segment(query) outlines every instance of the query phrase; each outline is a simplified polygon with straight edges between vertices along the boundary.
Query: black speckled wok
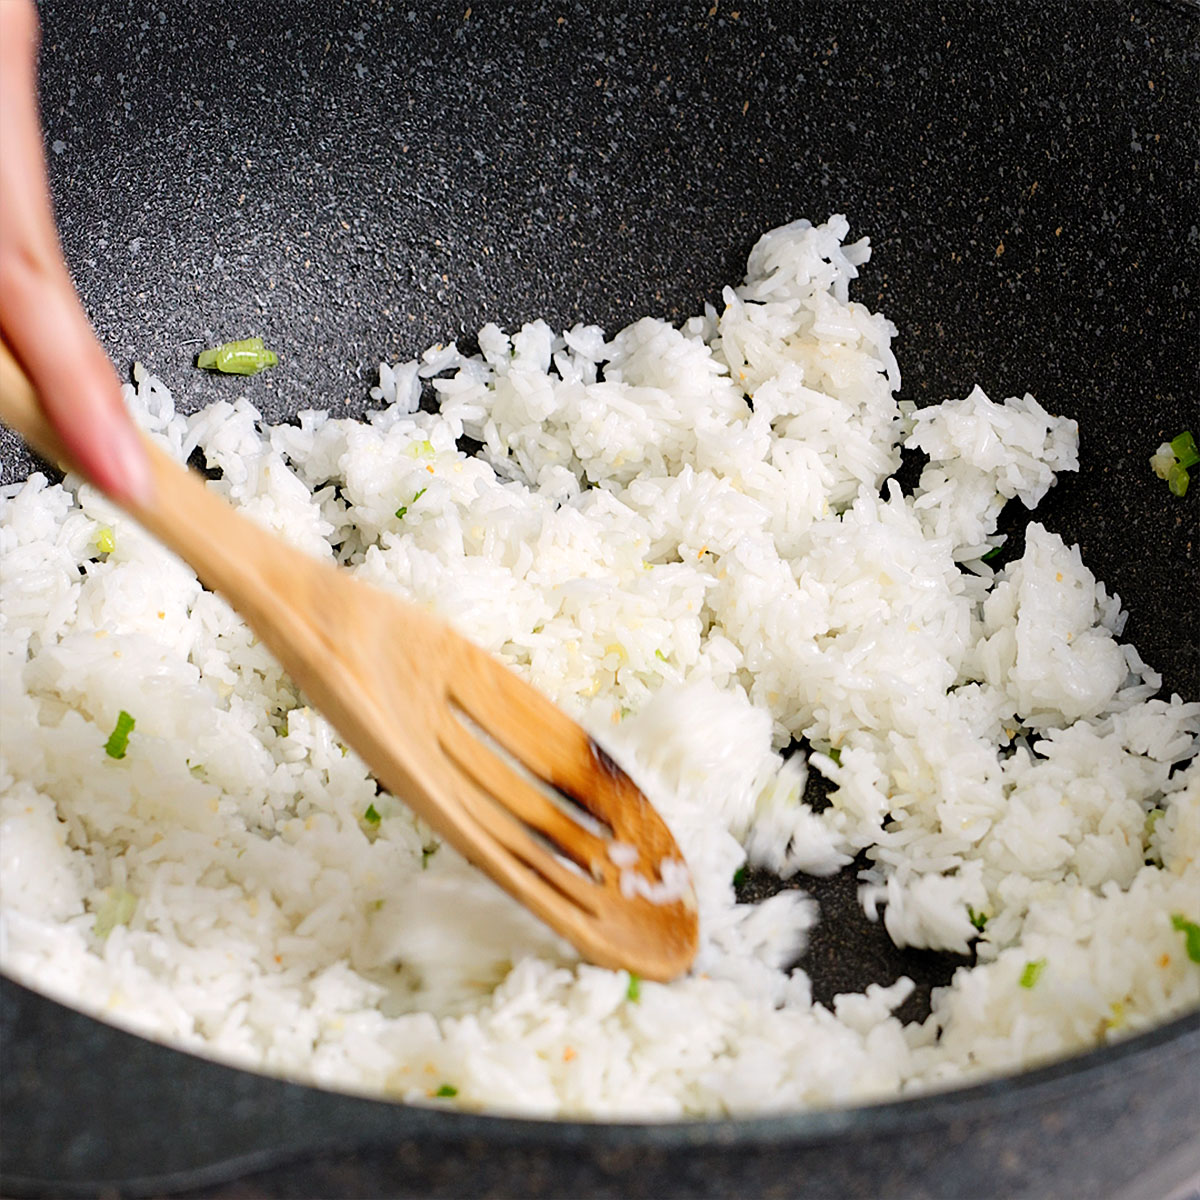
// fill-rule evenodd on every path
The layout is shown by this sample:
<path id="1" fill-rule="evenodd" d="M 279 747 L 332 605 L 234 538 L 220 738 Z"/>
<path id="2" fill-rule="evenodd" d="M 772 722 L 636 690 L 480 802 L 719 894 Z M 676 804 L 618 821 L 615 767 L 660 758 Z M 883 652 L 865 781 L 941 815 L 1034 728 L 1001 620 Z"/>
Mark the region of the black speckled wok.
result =
<path id="1" fill-rule="evenodd" d="M 141 358 L 190 406 L 243 393 L 273 419 L 312 405 L 362 413 L 378 360 L 410 356 L 434 341 L 468 337 L 484 321 L 595 319 L 611 330 L 638 315 L 687 316 L 739 276 L 751 242 L 774 223 L 842 211 L 875 248 L 856 295 L 896 321 L 905 395 L 919 402 L 962 395 L 977 381 L 994 398 L 1026 391 L 1082 424 L 1082 464 L 1038 510 L 1132 609 L 1126 634 L 1163 674 L 1165 690 L 1200 696 L 1199 489 L 1176 501 L 1146 465 L 1158 442 L 1200 422 L 1200 187 L 1200 11 L 1191 3 L 972 4 L 702 3 L 429 5 L 420 1 L 238 4 L 60 0 L 44 4 L 43 95 L 51 174 L 67 255 L 90 314 L 119 367 Z M 1200 1164 L 1200 1014 L 1045 1069 L 955 1092 L 878 1106 L 735 1121 L 658 1125 L 543 1123 L 428 1111 L 319 1091 L 214 1065 L 114 1030 L 1 979 L 0 1190 L 4 1195 L 411 1196 L 1162 1196 Z M 857 912 L 852 875 L 814 885 L 825 918 L 804 961 L 819 999 L 906 971 L 921 984 L 905 1015 L 914 1016 L 955 965 L 947 956 L 899 952 Z M 280 351 L 281 366 L 250 381 L 204 377 L 191 365 L 201 345 L 254 331 Z M 27 473 L 30 463 L 10 437 L 2 443 L 5 482 Z M 754 878 L 752 896 L 779 885 Z"/>

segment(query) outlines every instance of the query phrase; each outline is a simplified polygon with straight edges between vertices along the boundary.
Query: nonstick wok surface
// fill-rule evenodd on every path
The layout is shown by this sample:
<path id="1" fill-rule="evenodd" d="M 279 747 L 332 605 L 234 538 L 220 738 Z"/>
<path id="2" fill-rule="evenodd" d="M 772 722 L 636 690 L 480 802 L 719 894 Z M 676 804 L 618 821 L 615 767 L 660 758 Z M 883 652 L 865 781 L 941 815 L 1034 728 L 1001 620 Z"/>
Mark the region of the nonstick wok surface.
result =
<path id="1" fill-rule="evenodd" d="M 854 295 L 896 322 L 904 399 L 938 401 L 981 385 L 995 399 L 1025 391 L 1081 423 L 1081 470 L 1051 491 L 1037 518 L 1081 545 L 1085 561 L 1130 607 L 1126 636 L 1164 676 L 1164 691 L 1200 696 L 1200 589 L 1195 578 L 1200 486 L 1178 501 L 1147 467 L 1158 442 L 1200 424 L 1200 207 L 1197 203 L 1200 14 L 1192 5 L 786 5 L 433 6 L 410 3 L 184 4 L 61 0 L 43 5 L 43 106 L 52 185 L 69 264 L 102 340 L 122 372 L 137 358 L 166 381 L 185 410 L 245 394 L 272 421 L 312 406 L 361 415 L 377 367 L 454 337 L 467 346 L 483 321 L 601 322 L 610 332 L 642 314 L 683 319 L 740 277 L 752 241 L 775 223 L 843 211 L 874 248 Z M 4 1181 L 12 1189 L 199 1186 L 250 1171 L 266 1194 L 301 1194 L 319 1176 L 326 1191 L 506 1191 L 721 1192 L 743 1183 L 785 1194 L 1022 1192 L 1071 1176 L 1106 1193 L 1197 1132 L 1187 1102 L 1199 1103 L 1200 1021 L 1194 1017 L 1067 1064 L 952 1095 L 850 1112 L 654 1128 L 498 1121 L 349 1099 L 217 1067 L 113 1031 L 4 980 Z M 822 900 L 822 922 L 803 961 L 819 999 L 907 973 L 920 984 L 903 1015 L 918 1017 L 961 959 L 896 949 L 858 910 L 851 870 L 831 881 L 796 880 Z M 209 377 L 192 366 L 202 346 L 256 332 L 281 354 L 280 366 L 252 380 Z M 2 481 L 23 477 L 31 461 L 4 430 Z M 759 874 L 744 885 L 750 899 L 780 886 Z M 1018 553 L 1025 513 L 1005 514 Z"/>

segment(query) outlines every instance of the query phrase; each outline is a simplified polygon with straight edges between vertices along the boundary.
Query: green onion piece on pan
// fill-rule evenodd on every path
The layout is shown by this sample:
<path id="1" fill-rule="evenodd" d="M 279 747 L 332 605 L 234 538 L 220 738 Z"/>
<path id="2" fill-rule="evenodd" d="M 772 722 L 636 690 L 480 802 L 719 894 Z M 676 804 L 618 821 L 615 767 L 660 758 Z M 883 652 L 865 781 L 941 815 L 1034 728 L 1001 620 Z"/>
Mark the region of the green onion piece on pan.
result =
<path id="1" fill-rule="evenodd" d="M 1171 919 L 1173 928 L 1185 934 L 1185 943 L 1188 959 L 1200 965 L 1200 924 L 1189 920 L 1181 914 L 1174 914 Z"/>
<path id="2" fill-rule="evenodd" d="M 1151 467 L 1159 478 L 1166 480 L 1171 469 L 1179 464 L 1171 450 L 1168 443 L 1163 443 L 1149 460 Z"/>
<path id="3" fill-rule="evenodd" d="M 116 724 L 105 745 L 105 754 L 114 759 L 123 759 L 126 754 L 130 735 L 135 727 L 135 720 L 126 710 L 121 710 L 118 716 Z"/>
<path id="4" fill-rule="evenodd" d="M 1185 431 L 1170 441 L 1170 448 L 1178 460 L 1181 467 L 1188 468 L 1200 462 L 1200 450 L 1191 431 Z"/>
<path id="5" fill-rule="evenodd" d="M 256 337 L 225 343 L 201 352 L 196 360 L 199 368 L 215 370 L 223 373 L 249 376 L 276 365 L 279 361 L 277 353 L 265 348 L 262 338 Z"/>
<path id="6" fill-rule="evenodd" d="M 378 825 L 381 821 L 381 816 L 376 809 L 372 802 L 368 807 L 364 814 L 364 819 L 369 823 L 373 825 Z"/>
<path id="7" fill-rule="evenodd" d="M 1046 959 L 1038 959 L 1027 962 L 1018 981 L 1021 988 L 1032 989 L 1042 974 L 1046 966 Z"/>
<path id="8" fill-rule="evenodd" d="M 640 990 L 641 980 L 638 974 L 631 972 L 629 976 L 629 980 L 626 993 L 626 997 L 630 1002 L 637 1003 L 640 999 Z"/>
<path id="9" fill-rule="evenodd" d="M 1176 497 L 1182 497 L 1186 494 L 1189 483 L 1189 474 L 1186 468 L 1177 463 L 1168 470 L 1167 481 L 1170 490 Z"/>
<path id="10" fill-rule="evenodd" d="M 455 1086 L 448 1084 L 442 1084 L 435 1093 L 435 1097 L 450 1098 L 457 1096 L 458 1090 Z"/>

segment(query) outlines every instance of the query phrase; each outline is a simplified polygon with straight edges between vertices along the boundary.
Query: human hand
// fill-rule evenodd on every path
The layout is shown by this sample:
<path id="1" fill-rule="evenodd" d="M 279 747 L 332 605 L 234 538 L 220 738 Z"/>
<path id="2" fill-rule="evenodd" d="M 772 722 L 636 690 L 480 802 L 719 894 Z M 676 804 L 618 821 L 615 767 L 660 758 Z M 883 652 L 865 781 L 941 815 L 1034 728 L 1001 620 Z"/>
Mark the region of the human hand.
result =
<path id="1" fill-rule="evenodd" d="M 54 219 L 44 159 L 36 93 L 37 15 L 32 0 L 0 0 L 0 332 L 34 385 L 42 405 L 80 468 L 115 499 L 146 504 L 152 491 L 150 469 L 140 438 L 123 402 L 115 370 L 99 344 L 77 296 L 62 255 Z"/>

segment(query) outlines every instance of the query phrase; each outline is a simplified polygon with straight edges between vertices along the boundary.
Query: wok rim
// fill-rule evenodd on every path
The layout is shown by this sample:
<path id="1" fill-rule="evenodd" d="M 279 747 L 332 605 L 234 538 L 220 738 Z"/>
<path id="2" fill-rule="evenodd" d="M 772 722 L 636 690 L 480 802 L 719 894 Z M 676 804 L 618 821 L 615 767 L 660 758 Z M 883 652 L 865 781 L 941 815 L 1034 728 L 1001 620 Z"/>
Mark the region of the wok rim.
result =
<path id="1" fill-rule="evenodd" d="M 1005 1072 L 972 1082 L 855 1104 L 814 1107 L 778 1112 L 655 1120 L 651 1118 L 591 1119 L 574 1116 L 562 1118 L 496 1111 L 471 1111 L 419 1103 L 370 1092 L 340 1089 L 310 1080 L 256 1070 L 154 1038 L 107 1020 L 0 969 L 0 977 L 34 996 L 114 1032 L 153 1046 L 164 1055 L 179 1054 L 218 1069 L 328 1098 L 366 1104 L 404 1117 L 395 1134 L 435 1133 L 457 1137 L 475 1137 L 507 1145 L 553 1144 L 613 1147 L 644 1144 L 663 1149 L 709 1146 L 812 1146 L 858 1134 L 872 1138 L 911 1132 L 915 1129 L 996 1117 L 1019 1105 L 1047 1104 L 1070 1095 L 1088 1081 L 1099 1087 L 1121 1064 L 1148 1070 L 1161 1053 L 1194 1039 L 1200 1052 L 1200 1007 L 1185 1011 L 1150 1029 L 1023 1070 Z M 318 1141 L 303 1148 L 263 1147 L 271 1162 L 284 1161 L 323 1149 Z M 352 1142 L 356 1145 L 378 1144 L 382 1139 L 375 1130 Z M 221 1161 L 227 1163 L 261 1157 L 241 1151 Z M 347 1139 L 335 1138 L 324 1147 L 347 1145 Z"/>

